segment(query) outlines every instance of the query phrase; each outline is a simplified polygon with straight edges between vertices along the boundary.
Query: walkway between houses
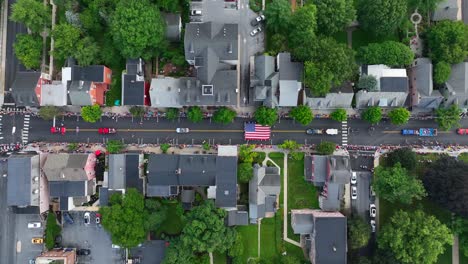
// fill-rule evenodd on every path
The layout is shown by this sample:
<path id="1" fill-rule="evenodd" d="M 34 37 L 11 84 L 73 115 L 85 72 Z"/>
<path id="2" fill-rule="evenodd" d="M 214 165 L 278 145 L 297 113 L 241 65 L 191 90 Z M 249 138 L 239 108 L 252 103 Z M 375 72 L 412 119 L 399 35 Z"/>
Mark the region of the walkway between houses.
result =
<path id="1" fill-rule="evenodd" d="M 297 242 L 287 237 L 288 233 L 288 206 L 287 208 L 288 202 L 288 162 L 287 157 L 288 159 L 288 155 L 285 151 L 284 156 L 283 177 L 283 240 L 299 247 L 301 247 L 300 243 Z"/>
<path id="2" fill-rule="evenodd" d="M 453 238 L 452 255 L 452 264 L 459 264 L 459 240 L 458 235 L 454 235 Z"/>

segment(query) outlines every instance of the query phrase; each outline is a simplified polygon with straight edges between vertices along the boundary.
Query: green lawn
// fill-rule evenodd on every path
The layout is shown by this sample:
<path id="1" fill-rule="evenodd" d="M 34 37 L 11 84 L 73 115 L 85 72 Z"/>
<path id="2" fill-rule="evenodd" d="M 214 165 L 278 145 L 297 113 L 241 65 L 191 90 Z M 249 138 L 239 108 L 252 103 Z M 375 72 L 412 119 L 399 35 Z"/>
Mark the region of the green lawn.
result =
<path id="1" fill-rule="evenodd" d="M 177 208 L 177 203 L 175 202 L 168 202 L 163 204 L 168 207 L 167 217 L 166 219 L 162 224 L 157 234 L 158 238 L 162 233 L 164 233 L 168 235 L 176 235 L 180 234 L 181 231 L 184 225 L 184 224 L 181 218 L 177 213 L 176 206 Z"/>
<path id="2" fill-rule="evenodd" d="M 391 40 L 395 41 L 399 41 L 398 37 L 396 34 L 392 34 L 386 35 L 382 37 L 376 37 L 371 34 L 366 32 L 359 28 L 355 30 L 354 30 L 352 34 L 352 47 L 354 50 L 358 50 L 361 46 L 366 46 L 370 43 L 376 43 Z M 346 31 L 341 31 L 343 32 L 339 32 L 334 35 L 335 40 L 341 43 L 347 44 L 347 35 Z"/>
<path id="3" fill-rule="evenodd" d="M 456 158 L 459 160 L 466 162 L 468 162 L 468 153 L 462 153 Z"/>
<path id="4" fill-rule="evenodd" d="M 221 253 L 223 254 L 216 252 L 214 252 L 213 255 L 214 264 L 226 264 L 227 262 L 227 258 L 226 253 Z"/>
<path id="5" fill-rule="evenodd" d="M 264 218 L 261 222 L 261 247 L 260 258 L 264 260 L 268 263 L 277 263 L 277 259 L 279 255 L 278 248 L 275 237 L 278 231 L 281 238 L 281 229 L 276 231 L 275 224 L 275 218 Z"/>
<path id="6" fill-rule="evenodd" d="M 244 253 L 242 257 L 242 263 L 246 263 L 249 258 L 257 258 L 258 256 L 258 226 L 256 225 L 249 225 L 245 226 L 239 226 L 235 229 L 241 234 L 243 242 L 244 248 Z"/>

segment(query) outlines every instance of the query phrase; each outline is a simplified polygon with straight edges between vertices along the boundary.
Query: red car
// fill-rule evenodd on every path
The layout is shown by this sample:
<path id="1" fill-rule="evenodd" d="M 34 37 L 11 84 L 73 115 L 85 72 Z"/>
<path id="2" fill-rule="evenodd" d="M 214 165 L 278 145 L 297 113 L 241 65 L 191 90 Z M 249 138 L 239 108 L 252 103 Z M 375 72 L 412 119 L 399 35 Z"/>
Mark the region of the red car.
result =
<path id="1" fill-rule="evenodd" d="M 98 130 L 99 134 L 112 134 L 116 133 L 116 129 L 114 128 L 99 128 Z"/>
<path id="2" fill-rule="evenodd" d="M 468 135 L 468 128 L 461 128 L 457 129 L 457 134 L 462 135 Z"/>
<path id="3" fill-rule="evenodd" d="M 51 127 L 50 131 L 51 131 L 52 134 L 59 134 L 59 133 L 63 135 L 66 133 L 66 128 L 64 127 Z"/>

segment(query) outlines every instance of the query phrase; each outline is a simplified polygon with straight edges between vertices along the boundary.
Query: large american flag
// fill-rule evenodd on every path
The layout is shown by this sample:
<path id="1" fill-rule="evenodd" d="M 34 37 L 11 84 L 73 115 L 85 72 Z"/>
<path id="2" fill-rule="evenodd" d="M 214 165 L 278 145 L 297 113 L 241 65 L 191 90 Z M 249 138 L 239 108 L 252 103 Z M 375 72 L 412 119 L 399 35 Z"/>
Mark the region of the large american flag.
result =
<path id="1" fill-rule="evenodd" d="M 253 123 L 245 123 L 244 128 L 245 136 L 245 140 L 266 140 L 270 139 L 271 132 L 271 128 L 268 126 L 264 126 Z"/>

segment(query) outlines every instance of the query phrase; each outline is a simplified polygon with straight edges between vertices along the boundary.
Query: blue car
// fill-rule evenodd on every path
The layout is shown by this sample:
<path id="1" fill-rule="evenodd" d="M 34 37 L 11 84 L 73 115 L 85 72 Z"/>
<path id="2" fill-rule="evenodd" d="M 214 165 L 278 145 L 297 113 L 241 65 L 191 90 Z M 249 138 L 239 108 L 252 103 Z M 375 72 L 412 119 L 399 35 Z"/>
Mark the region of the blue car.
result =
<path id="1" fill-rule="evenodd" d="M 63 219 L 69 224 L 73 224 L 74 222 L 73 218 L 71 216 L 68 212 L 63 212 Z"/>

